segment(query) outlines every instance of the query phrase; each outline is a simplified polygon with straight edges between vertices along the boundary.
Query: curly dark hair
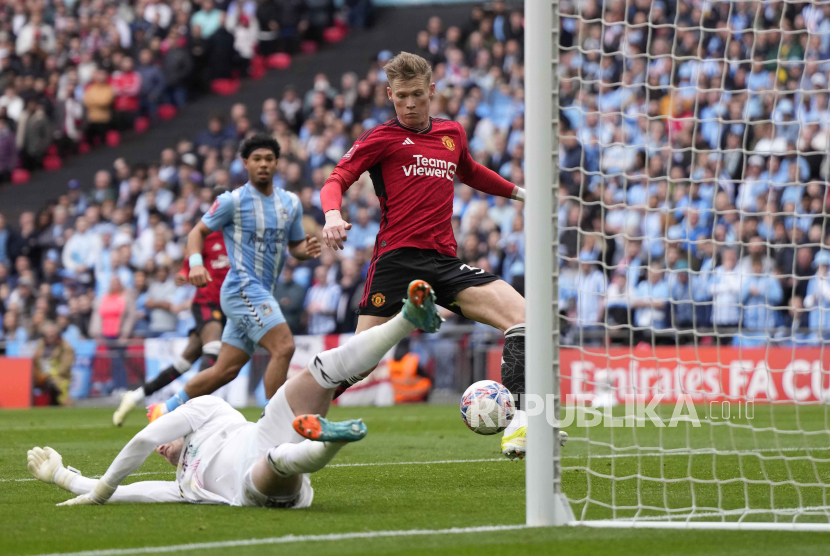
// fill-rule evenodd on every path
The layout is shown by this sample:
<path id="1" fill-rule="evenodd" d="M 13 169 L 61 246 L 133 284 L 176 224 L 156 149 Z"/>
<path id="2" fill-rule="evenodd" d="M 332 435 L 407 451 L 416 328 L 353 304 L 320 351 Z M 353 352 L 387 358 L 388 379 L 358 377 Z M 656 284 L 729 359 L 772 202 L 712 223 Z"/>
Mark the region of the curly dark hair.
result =
<path id="1" fill-rule="evenodd" d="M 244 141 L 240 148 L 240 154 L 243 159 L 247 159 L 251 153 L 258 149 L 270 149 L 275 155 L 278 159 L 280 155 L 280 147 L 278 142 L 270 135 L 262 133 L 257 133 Z"/>

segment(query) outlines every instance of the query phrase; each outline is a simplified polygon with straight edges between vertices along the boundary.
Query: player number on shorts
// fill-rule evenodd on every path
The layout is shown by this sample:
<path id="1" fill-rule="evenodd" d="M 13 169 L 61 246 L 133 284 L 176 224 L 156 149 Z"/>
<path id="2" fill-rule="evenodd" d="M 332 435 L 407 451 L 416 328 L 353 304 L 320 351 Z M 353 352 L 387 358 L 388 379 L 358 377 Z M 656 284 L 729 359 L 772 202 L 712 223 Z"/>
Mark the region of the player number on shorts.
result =
<path id="1" fill-rule="evenodd" d="M 462 264 L 460 267 L 461 271 L 462 270 L 466 269 L 472 272 L 477 271 L 476 274 L 481 274 L 485 272 L 485 270 L 480 268 L 474 267 L 472 267 L 466 264 Z"/>

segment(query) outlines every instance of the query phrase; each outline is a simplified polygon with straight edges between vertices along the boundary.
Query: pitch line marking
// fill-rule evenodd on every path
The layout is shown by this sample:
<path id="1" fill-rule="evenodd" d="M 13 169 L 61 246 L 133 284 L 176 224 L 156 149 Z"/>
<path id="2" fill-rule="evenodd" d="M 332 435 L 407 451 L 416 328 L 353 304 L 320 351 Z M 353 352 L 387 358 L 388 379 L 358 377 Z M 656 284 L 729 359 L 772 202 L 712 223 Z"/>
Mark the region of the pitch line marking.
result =
<path id="1" fill-rule="evenodd" d="M 119 549 L 109 549 L 73 552 L 41 554 L 36 556 L 123 556 L 139 554 L 153 554 L 183 551 L 202 550 L 248 546 L 283 544 L 302 542 L 327 542 L 348 540 L 396 537 L 446 535 L 509 531 L 528 528 L 523 524 L 518 525 L 499 525 L 442 529 L 389 530 L 319 535 L 289 535 L 278 537 L 197 543 L 150 547 Z"/>

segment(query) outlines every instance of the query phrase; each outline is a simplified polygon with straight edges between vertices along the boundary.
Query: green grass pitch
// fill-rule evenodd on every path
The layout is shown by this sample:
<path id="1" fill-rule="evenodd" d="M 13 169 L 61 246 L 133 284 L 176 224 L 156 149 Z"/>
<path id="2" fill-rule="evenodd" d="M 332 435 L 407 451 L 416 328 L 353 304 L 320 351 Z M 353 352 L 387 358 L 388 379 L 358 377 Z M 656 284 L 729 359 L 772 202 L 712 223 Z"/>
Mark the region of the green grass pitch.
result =
<path id="1" fill-rule="evenodd" d="M 464 428 L 455 406 L 401 406 L 390 408 L 333 408 L 333 419 L 364 417 L 370 430 L 366 440 L 344 448 L 332 466 L 313 476 L 315 499 L 312 508 L 299 511 L 170 504 L 56 508 L 55 504 L 72 496 L 56 487 L 28 480 L 24 452 L 34 445 L 50 445 L 62 454 L 65 462 L 89 476 L 100 475 L 129 438 L 145 423 L 137 411 L 120 430 L 110 426 L 110 409 L 48 409 L 0 412 L 0 555 L 25 555 L 164 546 L 307 535 L 520 524 L 524 521 L 524 463 L 501 460 L 498 436 L 480 437 Z M 631 516 L 639 506 L 641 516 L 665 514 L 647 507 L 682 509 L 688 507 L 693 492 L 698 507 L 759 508 L 827 505 L 830 480 L 830 438 L 825 407 L 756 406 L 754 419 L 718 419 L 697 429 L 684 424 L 672 429 L 659 429 L 650 424 L 634 428 L 569 428 L 571 440 L 564 450 L 564 485 L 577 515 L 596 520 L 614 516 L 606 504 L 615 504 L 618 517 Z M 464 534 L 402 536 L 212 548 L 189 551 L 226 556 L 287 552 L 307 554 L 458 554 L 535 553 L 625 555 L 706 554 L 827 554 L 830 534 L 808 533 L 547 528 Z M 172 480 L 171 466 L 153 454 L 137 472 L 148 474 L 130 480 Z M 682 450 L 716 447 L 725 454 L 655 455 L 657 447 Z M 440 461 L 444 460 L 486 460 L 449 463 L 353 466 L 343 464 Z M 829 522 L 826 515 L 800 517 L 800 520 Z M 257 419 L 259 409 L 245 410 L 248 419 Z M 756 450 L 754 454 L 733 455 L 735 451 Z M 770 515 L 757 514 L 752 519 L 773 519 Z M 773 425 L 779 432 L 762 430 Z"/>

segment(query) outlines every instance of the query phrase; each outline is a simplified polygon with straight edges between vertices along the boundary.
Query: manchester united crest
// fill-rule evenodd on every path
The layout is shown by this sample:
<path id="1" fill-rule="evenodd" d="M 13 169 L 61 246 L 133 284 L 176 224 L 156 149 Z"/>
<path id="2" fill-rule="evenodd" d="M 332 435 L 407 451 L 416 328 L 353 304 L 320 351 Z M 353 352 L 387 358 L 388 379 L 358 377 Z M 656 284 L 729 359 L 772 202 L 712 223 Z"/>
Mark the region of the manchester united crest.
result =
<path id="1" fill-rule="evenodd" d="M 443 136 L 445 137 L 442 137 L 442 142 L 443 144 L 448 150 L 453 151 L 455 150 L 455 143 L 453 139 L 447 136 Z"/>
<path id="2" fill-rule="evenodd" d="M 372 304 L 376 307 L 380 307 L 385 304 L 386 299 L 385 295 L 381 293 L 377 293 L 373 295 L 372 294 L 371 300 Z"/>

